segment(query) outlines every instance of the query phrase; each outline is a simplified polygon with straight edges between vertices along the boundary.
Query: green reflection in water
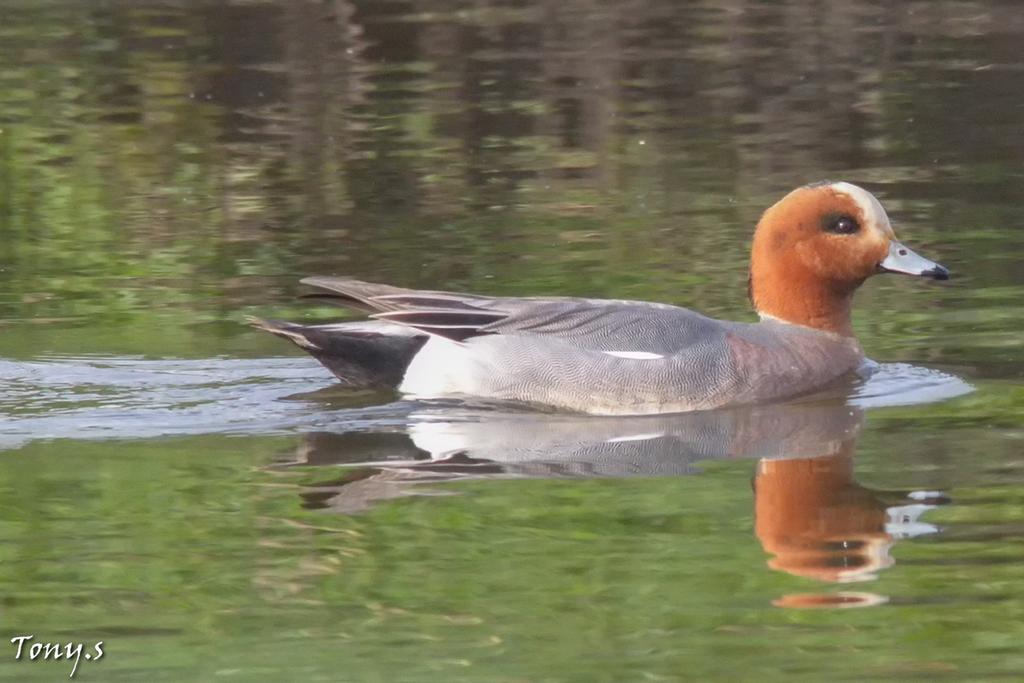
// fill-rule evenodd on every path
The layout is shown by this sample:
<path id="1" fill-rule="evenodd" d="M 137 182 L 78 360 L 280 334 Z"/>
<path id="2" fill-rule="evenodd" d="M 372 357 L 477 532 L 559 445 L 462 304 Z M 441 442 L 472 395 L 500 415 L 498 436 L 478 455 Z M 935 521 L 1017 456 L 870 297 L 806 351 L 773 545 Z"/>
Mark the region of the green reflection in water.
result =
<path id="1" fill-rule="evenodd" d="M 214 438 L 116 443 L 38 444 L 10 454 L 4 468 L 2 581 L 8 588 L 4 622 L 53 637 L 104 638 L 109 657 L 83 671 L 106 678 L 141 672 L 163 681 L 218 674 L 271 680 L 296 674 L 327 680 L 342 670 L 354 680 L 617 680 L 646 675 L 670 679 L 728 677 L 735 670 L 781 680 L 795 671 L 851 679 L 866 675 L 896 679 L 932 672 L 1010 672 L 1018 665 L 1011 646 L 1019 634 L 1018 574 L 1012 548 L 991 539 L 1019 523 L 1016 507 L 998 501 L 1017 494 L 988 469 L 1005 462 L 1006 453 L 984 447 L 971 468 L 972 485 L 955 485 L 964 472 L 955 461 L 936 467 L 900 433 L 875 432 L 857 457 L 861 479 L 948 488 L 955 504 L 932 512 L 928 521 L 946 526 L 943 536 L 898 544 L 896 566 L 864 588 L 891 600 L 881 611 L 802 612 L 772 608 L 771 597 L 808 590 L 808 581 L 762 568 L 767 559 L 754 535 L 750 461 L 704 461 L 701 476 L 642 479 L 482 482 L 441 486 L 457 496 L 408 498 L 353 517 L 300 509 L 298 494 L 331 473 L 317 468 L 286 473 L 257 467 L 296 445 L 294 439 Z M 954 430 L 944 434 L 949 448 L 999 444 L 999 438 Z M 18 667 L 18 678 L 52 679 L 53 664 Z"/>
<path id="2" fill-rule="evenodd" d="M 793 185 L 829 176 L 863 183 L 882 196 L 901 238 L 954 269 L 948 288 L 880 278 L 859 295 L 856 328 L 871 357 L 942 366 L 979 384 L 979 392 L 942 404 L 871 411 L 854 466 L 859 484 L 871 490 L 943 490 L 954 500 L 925 517 L 944 531 L 894 545 L 895 565 L 861 588 L 891 600 L 879 609 L 800 612 L 770 606 L 778 596 L 835 589 L 769 569 L 754 530 L 750 461 L 706 462 L 700 476 L 644 480 L 478 482 L 444 485 L 461 496 L 400 499 L 351 518 L 303 509 L 300 484 L 324 483 L 325 471 L 266 471 L 299 437 L 201 437 L 174 440 L 37 442 L 3 454 L 0 477 L 0 555 L 5 627 L 58 639 L 105 639 L 108 657 L 78 674 L 109 679 L 518 680 L 577 680 L 1017 678 L 1021 581 L 1016 544 L 1020 513 L 1021 246 L 1020 12 L 1012 3 L 974 2 L 891 8 L 868 2 L 827 2 L 814 12 L 795 2 L 670 3 L 611 6 L 436 2 L 159 3 L 3 2 L 0 48 L 0 357 L 96 354 L 195 358 L 285 355 L 289 347 L 239 325 L 244 315 L 334 315 L 294 301 L 299 275 L 340 272 L 412 286 L 517 294 L 579 294 L 667 301 L 743 319 L 747 241 L 760 211 Z M 25 681 L 67 675 L 63 664 L 14 662 L 4 655 L 1 675 Z M 3 428 L 15 428 L 18 405 L 2 406 Z"/>

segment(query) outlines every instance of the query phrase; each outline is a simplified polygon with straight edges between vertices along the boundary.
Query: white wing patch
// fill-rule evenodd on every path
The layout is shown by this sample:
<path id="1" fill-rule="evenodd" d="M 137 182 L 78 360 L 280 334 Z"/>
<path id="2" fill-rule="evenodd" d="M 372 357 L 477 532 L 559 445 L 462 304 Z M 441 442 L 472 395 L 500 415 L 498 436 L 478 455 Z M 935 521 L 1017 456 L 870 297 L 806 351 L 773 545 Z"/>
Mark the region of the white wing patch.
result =
<path id="1" fill-rule="evenodd" d="M 631 435 L 616 437 L 605 440 L 605 443 L 618 443 L 653 440 L 665 436 L 664 432 L 658 432 L 654 433 L 646 433 Z"/>
<path id="2" fill-rule="evenodd" d="M 655 360 L 664 358 L 663 355 L 654 353 L 638 351 L 603 351 L 602 353 L 615 357 L 627 359 L 640 360 Z"/>

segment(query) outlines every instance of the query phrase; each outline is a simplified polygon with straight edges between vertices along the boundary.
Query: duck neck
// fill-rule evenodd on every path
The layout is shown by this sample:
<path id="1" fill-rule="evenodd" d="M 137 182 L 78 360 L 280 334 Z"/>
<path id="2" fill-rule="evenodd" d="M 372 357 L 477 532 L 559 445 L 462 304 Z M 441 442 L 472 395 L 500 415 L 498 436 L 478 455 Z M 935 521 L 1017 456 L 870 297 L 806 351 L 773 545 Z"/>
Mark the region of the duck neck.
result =
<path id="1" fill-rule="evenodd" d="M 796 272 L 765 272 L 754 269 L 750 278 L 750 297 L 755 310 L 761 316 L 849 337 L 854 337 L 851 321 L 852 297 L 857 286 L 841 285 L 810 276 L 801 278 Z"/>

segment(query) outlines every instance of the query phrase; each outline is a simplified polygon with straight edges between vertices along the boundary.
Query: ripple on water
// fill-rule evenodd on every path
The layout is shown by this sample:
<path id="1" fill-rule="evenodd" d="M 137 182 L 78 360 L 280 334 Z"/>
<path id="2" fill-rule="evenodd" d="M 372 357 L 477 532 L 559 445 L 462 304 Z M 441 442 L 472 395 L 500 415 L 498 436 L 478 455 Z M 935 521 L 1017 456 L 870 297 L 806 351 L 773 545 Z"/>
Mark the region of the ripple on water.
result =
<path id="1" fill-rule="evenodd" d="M 307 358 L 167 360 L 99 357 L 57 357 L 28 362 L 0 361 L 0 448 L 13 448 L 38 438 L 144 438 L 157 436 L 220 433 L 272 434 L 302 428 L 315 428 L 333 416 L 320 402 L 285 400 L 294 395 L 322 388 L 328 378 L 318 364 Z M 388 405 L 345 411 L 354 426 L 387 421 L 396 411 Z"/>
<path id="2" fill-rule="evenodd" d="M 393 396 L 352 392 L 333 384 L 329 375 L 310 358 L 159 360 L 125 357 L 50 357 L 28 362 L 0 361 L 0 448 L 12 448 L 37 438 L 126 438 L 213 433 L 272 434 L 314 429 L 371 430 L 405 424 L 413 409 L 423 404 L 392 401 Z M 932 369 L 899 363 L 879 365 L 869 379 L 834 394 L 812 397 L 842 400 L 861 409 L 935 402 L 968 393 L 973 388 L 958 377 Z M 430 419 L 443 421 L 448 414 L 463 421 L 465 414 L 435 407 Z"/>
<path id="3" fill-rule="evenodd" d="M 974 390 L 973 386 L 957 376 L 934 369 L 905 363 L 884 363 L 879 365 L 872 375 L 865 381 L 857 386 L 848 399 L 851 404 L 864 408 L 874 408 L 925 404 L 946 400 L 967 394 Z"/>

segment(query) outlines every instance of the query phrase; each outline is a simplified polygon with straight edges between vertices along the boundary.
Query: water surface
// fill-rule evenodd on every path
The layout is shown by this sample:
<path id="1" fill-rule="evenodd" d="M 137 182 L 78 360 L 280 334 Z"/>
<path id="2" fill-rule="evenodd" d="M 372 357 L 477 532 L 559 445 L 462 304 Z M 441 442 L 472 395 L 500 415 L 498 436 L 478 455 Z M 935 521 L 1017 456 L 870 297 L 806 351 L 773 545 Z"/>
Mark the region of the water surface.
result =
<path id="1" fill-rule="evenodd" d="M 89 3 L 0 1 L 0 564 L 5 639 L 26 632 L 48 641 L 105 642 L 105 659 L 80 664 L 78 678 L 99 680 L 604 681 L 645 680 L 1019 680 L 1024 609 L 1020 548 L 1024 398 L 1021 328 L 1024 167 L 1022 14 L 1014 2 L 905 3 L 669 2 L 218 2 Z M 880 196 L 902 241 L 954 271 L 948 284 L 877 277 L 858 294 L 855 330 L 879 369 L 869 380 L 790 404 L 704 414 L 594 420 L 343 392 L 316 363 L 282 341 L 244 326 L 246 315 L 311 320 L 339 315 L 296 298 L 302 275 L 340 274 L 430 289 L 648 299 L 690 306 L 717 317 L 752 320 L 745 297 L 748 240 L 760 211 L 795 185 L 828 177 L 858 182 Z M 0 677 L 51 681 L 71 671 L 63 662 L 17 662 L 0 652 Z"/>

